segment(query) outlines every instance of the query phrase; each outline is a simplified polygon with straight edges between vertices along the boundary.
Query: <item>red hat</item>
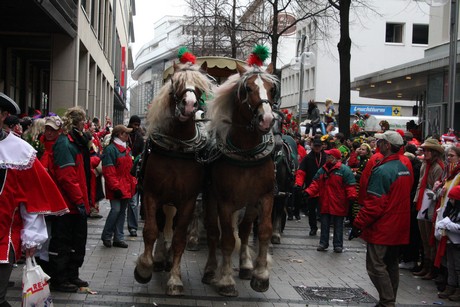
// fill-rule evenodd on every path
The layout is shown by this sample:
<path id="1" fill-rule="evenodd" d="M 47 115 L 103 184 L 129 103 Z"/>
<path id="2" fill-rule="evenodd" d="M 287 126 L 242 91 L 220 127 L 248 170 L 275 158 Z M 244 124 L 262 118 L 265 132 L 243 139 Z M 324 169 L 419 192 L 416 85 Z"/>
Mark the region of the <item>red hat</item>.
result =
<path id="1" fill-rule="evenodd" d="M 458 186 L 453 187 L 450 191 L 448 195 L 448 198 L 456 200 L 460 200 L 460 185 L 456 185 Z"/>
<path id="2" fill-rule="evenodd" d="M 338 149 L 334 148 L 333 149 L 327 150 L 325 150 L 325 152 L 327 155 L 331 155 L 335 158 L 337 159 L 341 159 L 342 157 L 341 153 Z"/>

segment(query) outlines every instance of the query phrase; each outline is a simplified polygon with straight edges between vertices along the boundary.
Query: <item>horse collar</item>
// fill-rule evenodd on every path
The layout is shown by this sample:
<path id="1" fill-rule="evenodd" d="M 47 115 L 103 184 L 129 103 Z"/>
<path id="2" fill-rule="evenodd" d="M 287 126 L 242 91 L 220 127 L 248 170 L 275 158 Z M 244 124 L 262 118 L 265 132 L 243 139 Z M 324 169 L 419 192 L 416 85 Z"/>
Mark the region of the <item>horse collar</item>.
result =
<path id="1" fill-rule="evenodd" d="M 250 149 L 241 149 L 234 146 L 228 137 L 225 141 L 218 138 L 217 145 L 221 153 L 228 159 L 238 163 L 249 164 L 256 164 L 268 157 L 270 157 L 275 148 L 274 135 L 270 132 L 263 135 L 262 142 L 256 146 Z"/>

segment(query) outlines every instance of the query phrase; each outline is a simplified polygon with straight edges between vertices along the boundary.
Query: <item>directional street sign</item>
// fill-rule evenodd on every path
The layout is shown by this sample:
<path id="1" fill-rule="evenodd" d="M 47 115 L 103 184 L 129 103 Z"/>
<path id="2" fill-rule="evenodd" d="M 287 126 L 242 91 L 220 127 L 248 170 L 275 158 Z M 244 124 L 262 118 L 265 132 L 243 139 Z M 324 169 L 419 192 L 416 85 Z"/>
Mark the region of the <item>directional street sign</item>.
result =
<path id="1" fill-rule="evenodd" d="M 401 116 L 401 107 L 399 106 L 393 106 L 392 109 L 392 116 Z"/>

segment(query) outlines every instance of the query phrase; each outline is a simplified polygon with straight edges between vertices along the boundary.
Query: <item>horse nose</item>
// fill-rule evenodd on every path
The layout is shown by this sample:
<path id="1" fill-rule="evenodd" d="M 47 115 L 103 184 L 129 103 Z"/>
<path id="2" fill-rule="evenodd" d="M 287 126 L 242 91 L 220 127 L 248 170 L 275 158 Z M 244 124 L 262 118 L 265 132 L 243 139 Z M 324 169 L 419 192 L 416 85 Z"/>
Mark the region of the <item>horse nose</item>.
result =
<path id="1" fill-rule="evenodd" d="M 274 117 L 273 113 L 269 112 L 271 113 L 264 113 L 259 115 L 259 122 L 261 130 L 268 131 L 273 126 L 274 122 Z"/>

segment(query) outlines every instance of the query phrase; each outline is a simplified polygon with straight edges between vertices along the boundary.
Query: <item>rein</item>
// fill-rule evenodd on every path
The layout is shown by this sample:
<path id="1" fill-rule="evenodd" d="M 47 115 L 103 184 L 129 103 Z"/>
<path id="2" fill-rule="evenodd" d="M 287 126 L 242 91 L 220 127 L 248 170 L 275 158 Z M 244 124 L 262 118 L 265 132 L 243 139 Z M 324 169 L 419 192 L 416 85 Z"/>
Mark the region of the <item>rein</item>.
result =
<path id="1" fill-rule="evenodd" d="M 192 115 L 197 111 L 199 102 L 199 101 L 203 100 L 198 95 L 195 89 L 188 87 L 184 89 L 181 93 L 181 95 L 177 95 L 173 80 L 171 79 L 171 88 L 170 93 L 169 93 L 173 100 L 175 104 L 175 112 L 174 110 L 175 117 L 179 117 L 184 112 L 185 104 L 182 103 L 184 99 L 182 97 L 188 92 L 190 92 L 194 94 L 196 98 L 196 103 L 195 101 L 193 113 Z"/>

